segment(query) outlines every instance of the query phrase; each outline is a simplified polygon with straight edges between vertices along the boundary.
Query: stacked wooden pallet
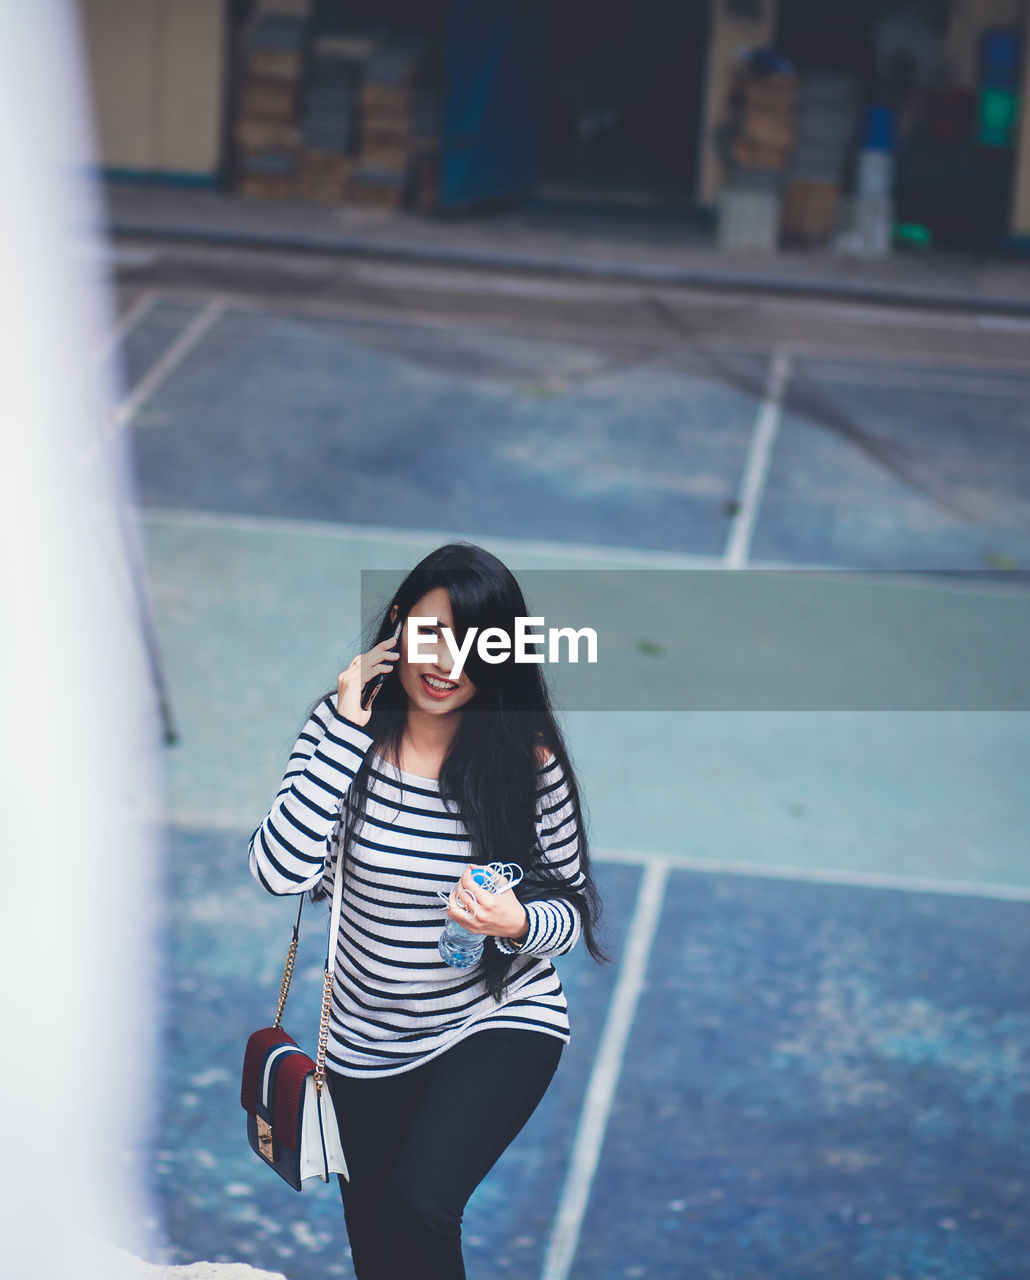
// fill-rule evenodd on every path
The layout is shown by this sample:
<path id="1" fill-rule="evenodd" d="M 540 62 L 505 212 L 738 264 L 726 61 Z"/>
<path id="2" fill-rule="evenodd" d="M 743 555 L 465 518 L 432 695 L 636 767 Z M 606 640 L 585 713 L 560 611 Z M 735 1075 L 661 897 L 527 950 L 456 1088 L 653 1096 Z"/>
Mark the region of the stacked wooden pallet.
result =
<path id="1" fill-rule="evenodd" d="M 793 152 L 796 126 L 797 81 L 793 74 L 777 70 L 759 71 L 743 67 L 731 91 L 728 120 L 723 134 L 724 154 L 730 177 L 721 190 L 719 202 L 718 243 L 723 250 L 773 252 L 778 245 L 782 207 L 782 183 Z"/>
<path id="2" fill-rule="evenodd" d="M 303 141 L 297 122 L 298 92 L 304 66 L 305 20 L 271 13 L 258 17 L 245 35 L 234 132 L 235 154 L 235 190 L 242 195 L 269 198 L 283 197 L 298 193 Z"/>
<path id="3" fill-rule="evenodd" d="M 405 203 L 411 187 L 416 161 L 423 149 L 418 117 L 419 87 L 425 60 L 424 48 L 416 44 L 388 43 L 377 49 L 367 63 L 362 94 L 362 136 L 352 195 L 358 202 L 388 208 L 399 208 Z"/>
<path id="4" fill-rule="evenodd" d="M 424 43 L 356 32 L 307 39 L 307 19 L 265 13 L 256 19 L 244 37 L 233 131 L 235 188 L 240 194 L 266 198 L 289 197 L 336 202 L 350 201 L 394 209 L 410 204 L 429 210 L 436 204 L 439 121 L 439 92 L 426 83 L 430 59 Z"/>
<path id="5" fill-rule="evenodd" d="M 802 76 L 799 99 L 798 140 L 785 193 L 783 225 L 784 242 L 798 247 L 821 247 L 829 242 L 836 228 L 844 180 L 854 146 L 860 106 L 859 85 L 853 77 L 842 73 L 808 72 Z"/>
<path id="6" fill-rule="evenodd" d="M 794 247 L 821 247 L 828 243 L 836 226 L 841 191 L 839 182 L 831 180 L 791 178 L 784 191 L 782 226 L 784 243 Z"/>
<path id="7" fill-rule="evenodd" d="M 736 168 L 784 172 L 790 163 L 796 139 L 797 77 L 786 73 L 758 74 L 747 72 L 738 80 L 731 103 L 734 119 L 731 159 Z"/>
<path id="8" fill-rule="evenodd" d="M 357 155 L 361 141 L 361 110 L 362 88 L 366 67 L 374 49 L 373 39 L 359 36 L 323 36 L 314 41 L 310 53 L 301 112 L 301 124 L 305 147 L 301 176 L 300 193 L 304 198 L 319 201 L 343 201 L 350 198 Z"/>

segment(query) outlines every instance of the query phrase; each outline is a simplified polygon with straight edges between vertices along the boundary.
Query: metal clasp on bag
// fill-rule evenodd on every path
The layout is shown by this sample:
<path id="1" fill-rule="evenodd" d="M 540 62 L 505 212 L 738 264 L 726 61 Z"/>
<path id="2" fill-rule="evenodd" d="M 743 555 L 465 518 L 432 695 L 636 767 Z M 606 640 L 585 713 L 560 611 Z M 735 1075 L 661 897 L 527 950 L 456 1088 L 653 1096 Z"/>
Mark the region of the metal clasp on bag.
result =
<path id="1" fill-rule="evenodd" d="M 273 1163 L 273 1139 L 271 1125 L 261 1117 L 257 1115 L 256 1122 L 258 1142 L 260 1153 L 269 1163 Z"/>

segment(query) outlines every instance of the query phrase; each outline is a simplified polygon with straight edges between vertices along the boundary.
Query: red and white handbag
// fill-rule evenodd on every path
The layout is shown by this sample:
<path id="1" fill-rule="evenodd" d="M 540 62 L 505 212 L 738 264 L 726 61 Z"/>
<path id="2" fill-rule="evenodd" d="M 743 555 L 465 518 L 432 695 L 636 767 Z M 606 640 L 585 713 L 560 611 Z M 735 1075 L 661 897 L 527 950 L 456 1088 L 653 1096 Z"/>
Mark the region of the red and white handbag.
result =
<path id="1" fill-rule="evenodd" d="M 331 1094 L 326 1081 L 325 1064 L 331 995 L 342 904 L 342 855 L 338 853 L 326 950 L 321 1017 L 315 1061 L 302 1051 L 280 1024 L 291 981 L 298 944 L 302 896 L 282 978 L 277 1013 L 273 1025 L 254 1032 L 247 1041 L 242 1074 L 241 1103 L 247 1114 L 248 1142 L 258 1156 L 299 1192 L 305 1180 L 316 1177 L 326 1183 L 333 1172 L 349 1177 Z"/>

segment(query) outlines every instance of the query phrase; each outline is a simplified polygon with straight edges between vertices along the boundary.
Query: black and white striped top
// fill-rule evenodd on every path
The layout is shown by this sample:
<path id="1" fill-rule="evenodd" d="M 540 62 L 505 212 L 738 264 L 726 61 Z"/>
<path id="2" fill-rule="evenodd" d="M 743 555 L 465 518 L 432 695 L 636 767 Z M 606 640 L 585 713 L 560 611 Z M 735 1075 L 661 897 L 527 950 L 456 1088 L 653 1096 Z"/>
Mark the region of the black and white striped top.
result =
<path id="1" fill-rule="evenodd" d="M 530 928 L 521 945 L 496 937 L 486 941 L 516 958 L 500 1005 L 487 991 L 480 965 L 462 971 L 446 965 L 437 952 L 438 937 L 448 918 L 438 890 L 449 892 L 472 857 L 466 829 L 453 808 L 445 807 L 437 781 L 399 771 L 374 754 L 365 817 L 354 838 L 346 864 L 326 1067 L 349 1076 L 386 1076 L 413 1069 L 478 1030 L 501 1027 L 534 1029 L 568 1042 L 570 1034 L 565 994 L 551 959 L 572 949 L 582 932 L 579 911 L 561 898 L 525 903 Z M 373 740 L 369 733 L 336 712 L 334 694 L 320 702 L 298 737 L 273 806 L 249 842 L 251 873 L 272 894 L 297 894 L 323 881 L 330 894 L 343 799 Z M 537 772 L 536 831 L 546 861 L 576 888 L 584 883 L 579 863 L 580 835 L 563 770 L 553 755 Z"/>

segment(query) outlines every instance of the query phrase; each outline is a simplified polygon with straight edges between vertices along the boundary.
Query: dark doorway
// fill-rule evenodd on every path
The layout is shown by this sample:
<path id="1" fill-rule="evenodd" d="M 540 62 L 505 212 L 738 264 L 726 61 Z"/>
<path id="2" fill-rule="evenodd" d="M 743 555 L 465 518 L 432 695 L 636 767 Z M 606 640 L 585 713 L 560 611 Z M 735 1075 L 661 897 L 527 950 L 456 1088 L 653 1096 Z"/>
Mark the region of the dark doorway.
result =
<path id="1" fill-rule="evenodd" d="M 548 44 L 544 83 L 542 173 L 548 194 L 588 194 L 616 201 L 691 200 L 694 194 L 701 91 L 707 34 L 706 0 L 552 0 L 548 8 Z"/>
<path id="2" fill-rule="evenodd" d="M 448 0 L 314 0 L 312 15 L 314 29 L 321 34 L 359 29 L 373 30 L 378 29 L 428 36 L 439 36 L 442 32 L 448 8 Z"/>
<path id="3" fill-rule="evenodd" d="M 910 11 L 942 33 L 946 29 L 952 0 L 832 0 L 781 0 L 778 6 L 775 45 L 777 51 L 791 59 L 800 70 L 825 70 L 851 73 L 871 87 L 874 81 L 873 29 L 878 22 L 889 15 Z"/>
<path id="4" fill-rule="evenodd" d="M 782 0 L 778 7 L 775 47 L 802 71 L 811 70 L 849 72 L 867 84 L 872 79 L 873 58 L 869 35 L 870 22 L 884 6 L 876 0 L 835 0 L 831 5 L 822 0 Z"/>

